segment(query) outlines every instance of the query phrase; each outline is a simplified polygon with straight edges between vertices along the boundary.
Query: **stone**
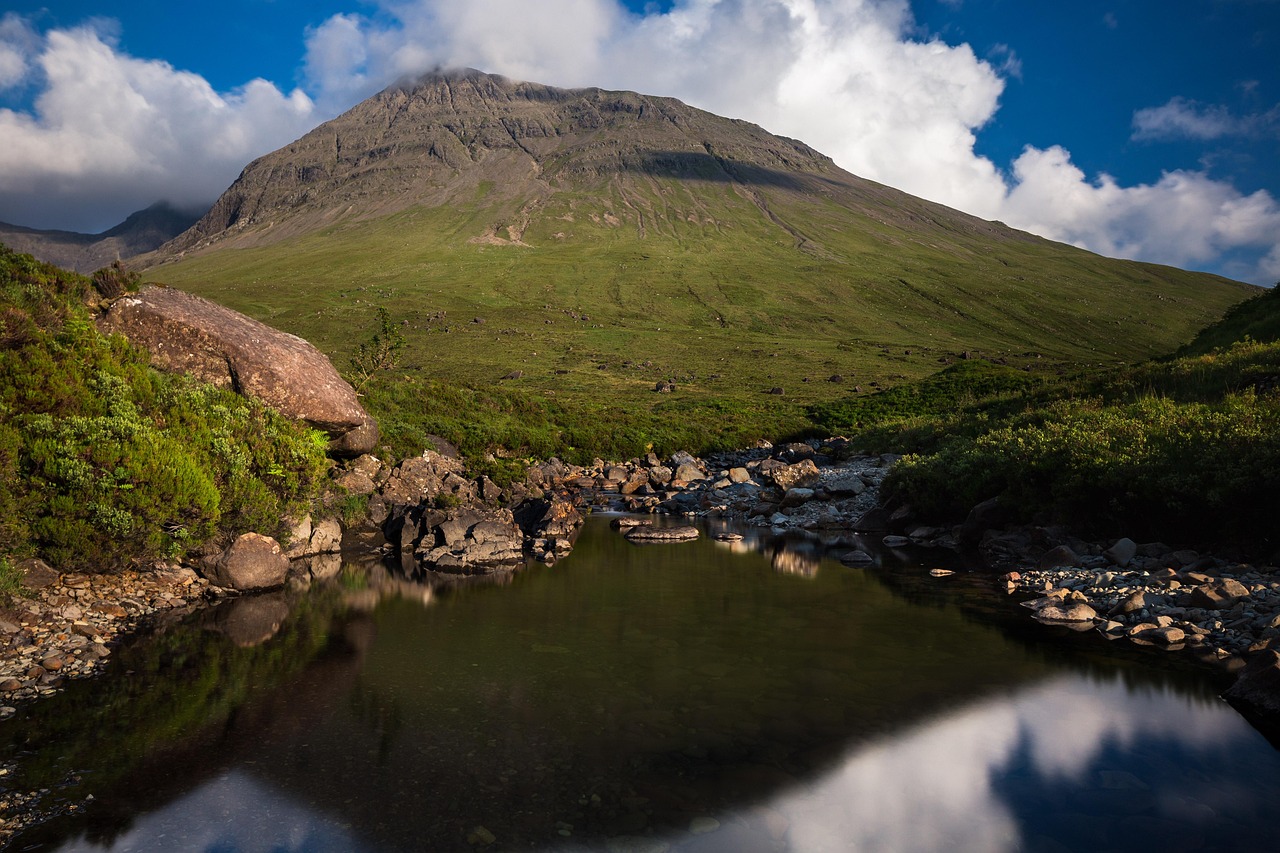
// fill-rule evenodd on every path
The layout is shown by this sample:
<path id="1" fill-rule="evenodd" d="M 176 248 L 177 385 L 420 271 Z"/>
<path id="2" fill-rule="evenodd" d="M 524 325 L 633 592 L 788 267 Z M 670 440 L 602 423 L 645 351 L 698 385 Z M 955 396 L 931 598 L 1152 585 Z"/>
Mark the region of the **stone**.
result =
<path id="1" fill-rule="evenodd" d="M 861 533 L 882 531 L 888 528 L 889 512 L 882 507 L 875 507 L 862 514 L 853 525 L 853 531 Z"/>
<path id="2" fill-rule="evenodd" d="M 23 575 L 22 585 L 27 589 L 35 591 L 49 587 L 58 581 L 59 573 L 43 560 L 38 558 L 33 558 L 20 561 L 16 567 Z"/>
<path id="3" fill-rule="evenodd" d="M 734 467 L 729 470 L 728 477 L 732 483 L 739 484 L 751 482 L 752 478 L 750 473 L 746 468 L 740 467 Z"/>
<path id="4" fill-rule="evenodd" d="M 1126 615 L 1132 613 L 1139 612 L 1147 606 L 1144 590 L 1136 590 L 1121 600 L 1109 610 L 1108 615 L 1113 616 Z"/>
<path id="5" fill-rule="evenodd" d="M 278 542 L 272 538 L 258 533 L 246 533 L 239 537 L 220 557 L 209 572 L 209 580 L 217 585 L 242 591 L 275 587 L 283 584 L 288 572 L 289 562 Z"/>
<path id="6" fill-rule="evenodd" d="M 1076 566 L 1079 562 L 1079 557 L 1068 545 L 1059 545 L 1042 554 L 1037 564 L 1038 569 L 1042 571 L 1058 568 Z"/>
<path id="7" fill-rule="evenodd" d="M 800 506 L 808 502 L 814 498 L 814 491 L 810 488 L 796 487 L 787 490 L 783 497 L 781 507 L 788 508 Z"/>
<path id="8" fill-rule="evenodd" d="M 632 527 L 625 535 L 628 541 L 636 543 L 650 543 L 691 541 L 697 539 L 700 535 L 697 527 L 687 526 L 661 527 L 652 526 Z"/>
<path id="9" fill-rule="evenodd" d="M 1243 705 L 1253 710 L 1271 714 L 1280 713 L 1280 653 L 1272 648 L 1254 654 L 1240 672 L 1235 683 L 1225 691 L 1224 696 L 1234 704 Z"/>
<path id="10" fill-rule="evenodd" d="M 152 286 L 117 299 L 96 322 L 104 334 L 118 333 L 151 354 L 152 365 L 164 370 L 189 374 L 202 381 L 252 397 L 289 418 L 302 421 L 329 434 L 332 452 L 355 457 L 370 451 L 378 444 L 377 425 L 360 404 L 355 392 L 320 351 L 303 339 L 277 330 L 237 312 L 181 290 Z"/>
<path id="11" fill-rule="evenodd" d="M 1097 619 L 1098 615 L 1092 607 L 1082 602 L 1074 601 L 1065 601 L 1061 604 L 1049 604 L 1036 610 L 1035 618 L 1043 622 L 1059 622 L 1070 623 L 1091 622 Z"/>
<path id="12" fill-rule="evenodd" d="M 1230 609 L 1236 604 L 1249 598 L 1250 594 L 1248 588 L 1238 581 L 1230 578 L 1225 578 L 1196 586 L 1190 593 L 1190 606 L 1211 610 L 1219 610 Z"/>
<path id="13" fill-rule="evenodd" d="M 362 471 L 354 470 L 345 472 L 336 478 L 335 484 L 350 494 L 357 495 L 369 495 L 378 490 L 374 480 Z"/>
<path id="14" fill-rule="evenodd" d="M 687 483 L 700 481 L 706 478 L 705 472 L 694 463 L 684 463 L 679 465 L 674 474 L 674 479 L 683 481 Z"/>
<path id="15" fill-rule="evenodd" d="M 1169 645 L 1180 643 L 1184 641 L 1186 637 L 1185 633 L 1182 629 L 1175 626 L 1166 626 L 1162 627 L 1157 627 L 1142 634 L 1142 639 L 1153 640 Z"/>
<path id="16" fill-rule="evenodd" d="M 288 559 L 294 559 L 304 556 L 309 553 L 309 548 L 312 531 L 312 517 L 308 514 L 298 521 L 291 524 L 287 540 L 288 546 L 285 552 Z"/>
<path id="17" fill-rule="evenodd" d="M 894 548 L 898 548 L 906 546 L 910 544 L 910 539 L 904 536 L 896 535 L 890 535 L 883 537 L 882 542 L 886 547 Z"/>
<path id="18" fill-rule="evenodd" d="M 810 459 L 805 459 L 795 463 L 772 469 L 767 475 L 777 487 L 785 492 L 795 487 L 808 487 L 817 483 L 821 478 L 821 473 L 816 464 Z"/>
<path id="19" fill-rule="evenodd" d="M 308 554 L 321 554 L 339 552 L 341 549 L 343 534 L 340 522 L 336 519 L 324 519 L 315 525 L 310 538 Z"/>
<path id="20" fill-rule="evenodd" d="M 855 550 L 846 553 L 840 556 L 839 561 L 847 565 L 862 566 L 873 564 L 875 561 L 874 557 L 865 551 Z"/>
<path id="21" fill-rule="evenodd" d="M 1138 547 L 1131 539 L 1122 538 L 1103 552 L 1103 556 L 1116 566 L 1125 567 L 1137 555 Z"/>

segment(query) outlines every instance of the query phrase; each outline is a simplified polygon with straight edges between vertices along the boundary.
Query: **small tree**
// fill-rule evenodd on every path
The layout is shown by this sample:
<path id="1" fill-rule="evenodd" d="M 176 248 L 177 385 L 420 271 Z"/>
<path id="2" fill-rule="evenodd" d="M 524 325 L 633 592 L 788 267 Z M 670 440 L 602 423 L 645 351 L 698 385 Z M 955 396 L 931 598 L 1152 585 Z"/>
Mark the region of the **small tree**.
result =
<path id="1" fill-rule="evenodd" d="M 377 311 L 378 328 L 368 340 L 359 344 L 350 358 L 350 371 L 347 377 L 358 396 L 376 372 L 393 369 L 399 362 L 407 345 L 404 335 L 392 321 L 387 309 L 379 307 Z"/>

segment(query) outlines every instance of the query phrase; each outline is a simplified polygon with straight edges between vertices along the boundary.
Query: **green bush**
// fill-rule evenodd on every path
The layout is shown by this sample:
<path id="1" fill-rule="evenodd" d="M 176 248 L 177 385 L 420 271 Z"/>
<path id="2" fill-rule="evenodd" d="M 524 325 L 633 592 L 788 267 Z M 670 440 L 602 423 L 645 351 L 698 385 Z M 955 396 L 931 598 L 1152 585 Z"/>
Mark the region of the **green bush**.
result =
<path id="1" fill-rule="evenodd" d="M 176 555 L 205 541 L 217 531 L 283 534 L 285 516 L 306 511 L 324 481 L 326 437 L 233 393 L 151 370 L 144 355 L 119 338 L 99 335 L 82 300 L 90 293 L 87 280 L 0 248 L 0 415 L 0 554 L 40 554 L 61 568 L 100 571 L 151 558 Z"/>
<path id="2" fill-rule="evenodd" d="M 1266 545 L 1275 534 L 1271 508 L 1280 505 L 1280 399 L 1249 391 L 1212 403 L 1180 403 L 1165 397 L 1149 397 L 1116 406 L 1095 400 L 1063 401 L 972 438 L 955 440 L 930 456 L 907 456 L 884 484 L 889 495 L 908 501 L 928 517 L 958 518 L 977 502 L 997 495 L 1025 522 L 1041 517 L 1078 526 L 1087 531 L 1188 541 L 1234 541 Z"/>

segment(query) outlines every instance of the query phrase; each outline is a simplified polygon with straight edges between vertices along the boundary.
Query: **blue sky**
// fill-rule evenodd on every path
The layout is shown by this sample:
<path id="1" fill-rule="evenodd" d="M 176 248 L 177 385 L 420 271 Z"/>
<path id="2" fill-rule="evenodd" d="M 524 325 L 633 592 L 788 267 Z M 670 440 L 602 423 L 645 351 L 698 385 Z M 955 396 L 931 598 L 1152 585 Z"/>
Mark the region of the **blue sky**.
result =
<path id="1" fill-rule="evenodd" d="M 988 0 L 687 0 L 653 3 L 612 0 L 227 0 L 219 4 L 44 2 L 10 0 L 0 18 L 0 222 L 99 232 L 160 197 L 195 206 L 209 204 L 249 160 L 288 142 L 400 77 L 438 65 L 465 65 L 556 85 L 626 88 L 670 96 L 810 142 L 850 171 L 983 216 L 1108 254 L 1204 269 L 1268 285 L 1280 275 L 1280 0 L 1081 0 L 1065 4 Z"/>

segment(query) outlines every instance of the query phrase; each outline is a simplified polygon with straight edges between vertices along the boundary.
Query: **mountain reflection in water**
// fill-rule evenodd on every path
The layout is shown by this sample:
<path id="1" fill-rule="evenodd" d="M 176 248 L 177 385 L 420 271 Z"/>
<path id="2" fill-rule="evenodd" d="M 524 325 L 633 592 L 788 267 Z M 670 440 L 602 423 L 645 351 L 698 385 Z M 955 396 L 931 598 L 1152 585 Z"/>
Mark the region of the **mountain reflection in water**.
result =
<path id="1" fill-rule="evenodd" d="M 238 601 L 119 650 L 114 673 L 35 706 L 19 723 L 0 760 L 16 763 L 18 783 L 62 789 L 68 801 L 94 797 L 82 817 L 60 818 L 18 837 L 14 849 L 271 851 L 512 849 L 638 851 L 1269 850 L 1280 793 L 1280 761 L 1275 750 L 1202 683 L 1156 655 L 1098 660 L 1096 637 L 1051 641 L 1042 626 L 1012 627 L 971 616 L 1003 607 L 982 583 L 938 582 L 917 565 L 868 572 L 825 560 L 819 547 L 750 533 L 744 542 L 633 546 L 592 518 L 572 555 L 559 565 L 506 575 L 501 586 L 426 587 L 387 577 Z"/>

